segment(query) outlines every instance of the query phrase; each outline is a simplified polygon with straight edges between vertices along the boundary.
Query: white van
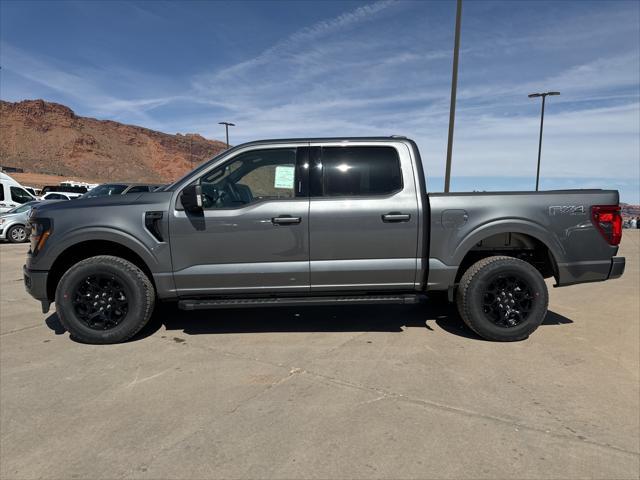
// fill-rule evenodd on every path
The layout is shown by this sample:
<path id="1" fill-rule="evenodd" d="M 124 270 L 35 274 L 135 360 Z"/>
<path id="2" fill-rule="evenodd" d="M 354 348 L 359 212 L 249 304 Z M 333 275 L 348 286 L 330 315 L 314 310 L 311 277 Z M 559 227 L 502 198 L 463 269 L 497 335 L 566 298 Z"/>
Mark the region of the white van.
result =
<path id="1" fill-rule="evenodd" d="M 3 213 L 19 205 L 27 202 L 37 200 L 34 196 L 30 194 L 27 190 L 11 177 L 0 171 L 0 213 Z"/>

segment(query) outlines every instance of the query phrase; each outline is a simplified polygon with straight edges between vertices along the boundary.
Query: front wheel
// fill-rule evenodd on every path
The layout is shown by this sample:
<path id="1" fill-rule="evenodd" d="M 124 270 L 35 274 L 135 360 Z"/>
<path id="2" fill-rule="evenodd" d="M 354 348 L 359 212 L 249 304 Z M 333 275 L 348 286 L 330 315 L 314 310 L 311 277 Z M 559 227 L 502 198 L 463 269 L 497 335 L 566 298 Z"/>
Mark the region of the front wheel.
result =
<path id="1" fill-rule="evenodd" d="M 457 308 L 464 322 L 474 331 L 485 339 L 497 341 L 517 341 L 527 338 L 542 322 L 546 316 L 548 304 L 548 291 L 542 275 L 531 265 L 517 258 L 502 256 L 493 256 L 482 259 L 471 266 L 462 276 L 457 293 Z"/>
<path id="2" fill-rule="evenodd" d="M 23 243 L 28 241 L 28 235 L 26 227 L 23 225 L 15 225 L 10 227 L 7 233 L 6 238 L 12 243 Z"/>
<path id="3" fill-rule="evenodd" d="M 132 337 L 148 322 L 154 307 L 155 293 L 152 283 L 142 270 L 132 263 L 119 257 L 105 255 L 88 258 L 73 265 L 62 277 L 57 287 L 55 299 L 56 309 L 61 323 L 70 333 L 73 338 L 85 343 L 100 344 L 108 344 L 122 342 Z"/>

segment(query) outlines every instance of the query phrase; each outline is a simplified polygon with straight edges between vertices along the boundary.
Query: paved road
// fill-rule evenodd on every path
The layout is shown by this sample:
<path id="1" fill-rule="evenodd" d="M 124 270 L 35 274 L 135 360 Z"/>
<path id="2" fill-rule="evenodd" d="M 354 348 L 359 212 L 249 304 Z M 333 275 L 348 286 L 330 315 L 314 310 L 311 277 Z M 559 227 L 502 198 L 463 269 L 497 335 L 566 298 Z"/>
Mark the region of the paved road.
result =
<path id="1" fill-rule="evenodd" d="M 442 302 L 420 307 L 335 308 L 215 311 L 188 315 L 165 306 L 155 315 L 153 324 L 132 342 L 113 346 L 91 346 L 74 343 L 62 330 L 54 312 L 44 316 L 23 290 L 20 270 L 26 246 L 0 245 L 1 300 L 0 343 L 0 478 L 30 478 L 586 478 L 638 478 L 640 472 L 639 231 L 625 232 L 621 253 L 627 256 L 627 272 L 621 280 L 551 290 L 551 311 L 542 327 L 528 340 L 504 345 L 480 340 L 462 326 L 453 308 Z"/>

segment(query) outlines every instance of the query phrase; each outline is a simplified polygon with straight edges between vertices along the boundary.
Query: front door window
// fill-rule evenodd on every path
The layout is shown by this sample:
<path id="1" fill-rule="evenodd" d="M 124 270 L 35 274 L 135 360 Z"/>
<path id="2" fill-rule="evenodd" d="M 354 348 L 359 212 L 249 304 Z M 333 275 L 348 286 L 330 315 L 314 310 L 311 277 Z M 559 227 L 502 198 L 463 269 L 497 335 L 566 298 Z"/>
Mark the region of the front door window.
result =
<path id="1" fill-rule="evenodd" d="M 258 150 L 241 154 L 228 163 L 212 171 L 201 179 L 203 198 L 203 208 L 208 209 L 221 209 L 238 208 L 254 203 L 267 200 L 288 200 L 296 197 L 296 148 L 279 148 L 278 149 Z"/>
<path id="2" fill-rule="evenodd" d="M 25 190 L 19 187 L 11 186 L 10 188 L 11 196 L 12 200 L 17 203 L 22 204 L 34 200 L 34 198 Z"/>

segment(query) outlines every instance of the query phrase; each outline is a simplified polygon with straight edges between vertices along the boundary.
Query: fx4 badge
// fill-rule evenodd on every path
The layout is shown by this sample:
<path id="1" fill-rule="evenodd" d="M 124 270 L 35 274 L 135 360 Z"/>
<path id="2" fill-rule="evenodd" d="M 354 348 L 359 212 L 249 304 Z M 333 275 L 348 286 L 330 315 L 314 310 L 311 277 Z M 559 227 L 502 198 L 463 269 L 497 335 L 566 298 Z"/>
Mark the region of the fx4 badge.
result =
<path id="1" fill-rule="evenodd" d="M 564 206 L 549 206 L 549 216 L 564 215 L 585 215 L 585 209 L 584 205 L 577 205 L 579 206 L 571 205 Z"/>

